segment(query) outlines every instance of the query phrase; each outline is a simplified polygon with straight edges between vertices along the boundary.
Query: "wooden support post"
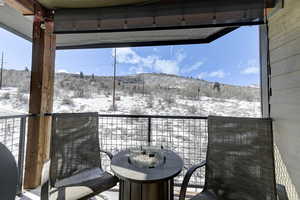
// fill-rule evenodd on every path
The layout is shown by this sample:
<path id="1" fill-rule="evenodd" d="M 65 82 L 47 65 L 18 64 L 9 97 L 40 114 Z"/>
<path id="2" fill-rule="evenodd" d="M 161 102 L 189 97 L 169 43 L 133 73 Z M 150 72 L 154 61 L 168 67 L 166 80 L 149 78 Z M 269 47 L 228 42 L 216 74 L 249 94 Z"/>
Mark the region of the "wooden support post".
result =
<path id="1" fill-rule="evenodd" d="M 55 60 L 56 38 L 54 33 L 53 35 L 53 21 L 49 20 L 44 21 L 39 15 L 35 15 L 33 27 L 32 63 L 31 76 L 30 98 L 29 107 L 29 113 L 36 114 L 39 116 L 35 117 L 30 117 L 28 123 L 27 147 L 25 167 L 24 186 L 25 189 L 31 189 L 37 187 L 40 183 L 42 167 L 45 160 L 49 159 L 51 125 L 51 116 L 43 116 L 44 113 L 52 112 L 53 104 L 53 100 Z"/>

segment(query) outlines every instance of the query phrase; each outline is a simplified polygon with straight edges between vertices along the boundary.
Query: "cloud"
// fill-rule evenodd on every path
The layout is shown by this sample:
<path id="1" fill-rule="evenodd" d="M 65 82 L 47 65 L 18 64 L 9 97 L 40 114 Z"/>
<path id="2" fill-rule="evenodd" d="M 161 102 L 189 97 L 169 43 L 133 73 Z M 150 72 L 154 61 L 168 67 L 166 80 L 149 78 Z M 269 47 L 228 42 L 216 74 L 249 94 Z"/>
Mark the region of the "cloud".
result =
<path id="1" fill-rule="evenodd" d="M 132 65 L 129 70 L 132 72 L 136 73 L 140 73 L 145 71 L 150 70 L 157 72 L 172 74 L 179 74 L 180 69 L 179 64 L 184 60 L 186 56 L 185 55 L 182 51 L 176 52 L 175 59 L 164 59 L 156 55 L 142 56 L 140 55 L 132 49 L 130 48 L 118 48 L 117 51 L 117 62 L 121 64 L 128 64 Z M 113 51 L 113 56 L 114 54 L 114 49 Z"/>
<path id="2" fill-rule="evenodd" d="M 242 74 L 248 74 L 246 75 L 251 74 L 258 74 L 259 72 L 259 67 L 253 67 L 255 66 L 251 67 L 248 67 L 242 70 L 241 73 Z"/>
<path id="3" fill-rule="evenodd" d="M 61 73 L 70 73 L 66 70 L 64 69 L 60 69 L 56 72 Z"/>
<path id="4" fill-rule="evenodd" d="M 153 67 L 155 70 L 156 71 L 165 73 L 170 74 L 177 74 L 179 73 L 179 69 L 178 62 L 173 60 L 156 59 L 155 59 Z"/>
<path id="5" fill-rule="evenodd" d="M 209 73 L 205 72 L 202 72 L 198 74 L 197 78 L 202 79 L 203 79 L 208 76 L 206 75 Z"/>
<path id="6" fill-rule="evenodd" d="M 240 73 L 243 74 L 248 75 L 259 74 L 260 70 L 258 61 L 253 59 L 251 60 L 250 60 L 246 63 L 246 67 L 243 68 Z"/>
<path id="7" fill-rule="evenodd" d="M 117 51 L 117 61 L 118 63 L 135 64 L 139 63 L 141 59 L 139 55 L 135 54 L 137 53 L 135 52 L 130 48 L 119 48 L 115 51 Z M 114 55 L 114 49 L 113 51 L 113 57 Z"/>
<path id="8" fill-rule="evenodd" d="M 199 61 L 197 62 L 192 65 L 188 67 L 185 67 L 181 69 L 181 73 L 190 73 L 199 69 L 204 63 L 203 61 Z"/>
<path id="9" fill-rule="evenodd" d="M 179 63 L 183 61 L 186 57 L 186 54 L 185 54 L 183 49 L 179 49 L 178 52 L 177 50 L 175 54 L 177 62 L 179 62 Z"/>
<path id="10" fill-rule="evenodd" d="M 208 75 L 211 77 L 224 78 L 225 76 L 225 74 L 223 70 L 220 70 L 212 72 Z"/>
<path id="11" fill-rule="evenodd" d="M 228 75 L 230 74 L 228 73 L 226 73 L 222 70 L 216 70 L 218 71 L 208 72 L 200 72 L 202 73 L 198 74 L 198 78 L 200 79 L 207 78 L 223 78 Z"/>
<path id="12" fill-rule="evenodd" d="M 174 46 L 170 46 L 170 56 L 174 56 L 173 55 Z"/>
<path id="13" fill-rule="evenodd" d="M 145 72 L 144 68 L 140 66 L 133 66 L 129 68 L 129 71 L 136 74 L 143 73 Z"/>

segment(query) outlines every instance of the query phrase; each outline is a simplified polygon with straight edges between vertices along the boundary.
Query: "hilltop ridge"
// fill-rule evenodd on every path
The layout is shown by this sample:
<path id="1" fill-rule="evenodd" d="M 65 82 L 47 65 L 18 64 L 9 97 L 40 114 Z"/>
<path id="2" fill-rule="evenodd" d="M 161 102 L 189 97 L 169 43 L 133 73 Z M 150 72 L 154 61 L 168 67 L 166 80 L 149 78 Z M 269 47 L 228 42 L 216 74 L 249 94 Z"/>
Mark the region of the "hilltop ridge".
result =
<path id="1" fill-rule="evenodd" d="M 199 96 L 215 97 L 220 98 L 245 100 L 250 101 L 257 101 L 260 97 L 259 88 L 252 86 L 244 87 L 246 86 L 237 86 L 208 81 L 175 75 L 156 73 L 144 73 L 135 75 L 119 76 L 116 77 L 117 90 L 127 93 L 141 93 L 145 94 L 170 93 L 174 95 L 181 95 L 190 98 L 199 98 Z M 76 90 L 85 90 L 81 93 L 102 93 L 100 92 L 110 93 L 113 86 L 113 76 L 102 76 L 78 74 L 62 73 L 55 73 L 55 87 L 58 91 L 59 89 Z M 17 87 L 24 91 L 28 91 L 30 86 L 30 71 L 22 70 L 3 70 L 3 85 L 9 87 Z"/>

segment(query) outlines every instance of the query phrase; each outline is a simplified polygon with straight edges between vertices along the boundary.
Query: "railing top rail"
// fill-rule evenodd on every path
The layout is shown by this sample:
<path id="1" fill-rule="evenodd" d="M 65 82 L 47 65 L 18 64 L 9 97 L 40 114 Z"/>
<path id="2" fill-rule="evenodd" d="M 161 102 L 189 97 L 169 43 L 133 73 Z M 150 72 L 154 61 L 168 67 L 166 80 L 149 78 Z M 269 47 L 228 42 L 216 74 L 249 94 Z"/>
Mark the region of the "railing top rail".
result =
<path id="1" fill-rule="evenodd" d="M 177 116 L 161 115 L 133 115 L 127 114 L 129 115 L 123 114 L 100 114 L 97 116 L 102 117 L 110 117 L 127 118 L 159 118 L 176 119 L 208 119 L 208 117 L 202 116 Z"/>
<path id="2" fill-rule="evenodd" d="M 122 114 L 100 114 L 97 116 L 102 117 L 109 117 L 126 118 L 158 118 L 175 119 L 206 119 L 209 117 L 205 116 L 183 116 L 177 115 L 179 116 L 163 115 L 140 115 Z M 0 119 L 5 119 L 18 118 L 31 117 L 35 117 L 39 115 L 29 114 L 21 114 L 19 115 L 14 115 L 0 116 Z M 47 116 L 51 116 L 53 114 L 49 113 L 44 114 Z M 72 114 L 71 112 L 70 114 Z"/>
<path id="3" fill-rule="evenodd" d="M 14 115 L 0 116 L 0 120 L 3 119 L 7 119 L 18 118 L 22 118 L 29 117 L 32 115 L 26 114 L 21 114 L 19 115 Z"/>

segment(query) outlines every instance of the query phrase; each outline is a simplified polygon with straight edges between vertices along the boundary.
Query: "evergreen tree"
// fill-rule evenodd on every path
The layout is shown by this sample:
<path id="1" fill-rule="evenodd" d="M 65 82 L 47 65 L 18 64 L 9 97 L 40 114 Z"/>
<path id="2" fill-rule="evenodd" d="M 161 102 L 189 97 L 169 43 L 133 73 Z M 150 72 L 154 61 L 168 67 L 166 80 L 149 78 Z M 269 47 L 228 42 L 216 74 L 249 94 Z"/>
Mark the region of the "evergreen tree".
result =
<path id="1" fill-rule="evenodd" d="M 84 77 L 84 76 L 83 72 L 80 72 L 80 78 L 83 79 Z"/>

